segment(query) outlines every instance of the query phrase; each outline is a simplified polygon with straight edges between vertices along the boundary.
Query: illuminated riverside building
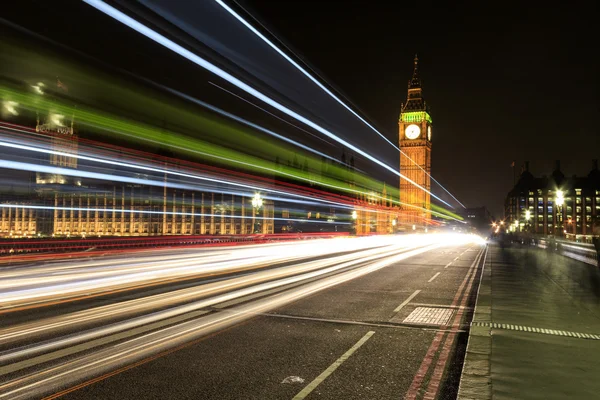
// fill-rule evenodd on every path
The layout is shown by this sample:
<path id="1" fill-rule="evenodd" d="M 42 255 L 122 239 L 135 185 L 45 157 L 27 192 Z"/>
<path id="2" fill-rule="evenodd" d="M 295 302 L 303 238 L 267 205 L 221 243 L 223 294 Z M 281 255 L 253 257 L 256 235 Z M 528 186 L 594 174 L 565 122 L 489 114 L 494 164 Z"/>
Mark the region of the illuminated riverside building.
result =
<path id="1" fill-rule="evenodd" d="M 256 196 L 250 197 L 220 193 L 177 189 L 168 187 L 166 177 L 164 186 L 150 186 L 134 184 L 119 184 L 84 180 L 56 174 L 36 173 L 28 193 L 0 195 L 1 212 L 0 217 L 0 238 L 36 237 L 142 236 L 165 235 L 203 235 L 274 234 L 274 202 Z M 52 150 L 75 155 L 78 149 L 78 137 L 73 128 L 73 120 L 63 123 L 63 117 L 49 114 L 45 122 L 41 124 L 38 117 L 36 132 L 50 136 Z M 66 155 L 49 154 L 41 163 L 64 168 L 77 169 L 77 158 Z"/>
<path id="2" fill-rule="evenodd" d="M 357 235 L 382 234 L 387 234 L 394 233 L 397 227 L 399 211 L 398 207 L 393 205 L 392 200 L 387 194 L 385 185 L 381 194 L 373 192 L 359 196 L 356 202 L 353 217 L 355 220 L 355 231 Z"/>
<path id="3" fill-rule="evenodd" d="M 415 55 L 413 75 L 408 85 L 407 102 L 402 105 L 399 122 L 400 173 L 422 188 L 417 187 L 406 179 L 401 177 L 400 179 L 401 225 L 406 226 L 417 224 L 421 225 L 431 217 L 430 208 L 430 194 L 420 188 L 431 191 L 431 177 L 432 121 L 427 105 L 423 97 L 421 82 L 418 71 L 418 59 Z"/>
<path id="4" fill-rule="evenodd" d="M 97 188 L 78 193 L 56 191 L 39 193 L 34 202 L 30 199 L 3 201 L 4 205 L 15 205 L 11 207 L 2 207 L 0 226 L 0 237 L 65 236 L 142 236 L 165 235 L 227 235 L 259 233 L 264 234 L 273 233 L 273 201 L 263 200 L 261 207 L 257 210 L 252 203 L 252 199 L 239 196 L 177 190 L 168 188 L 166 200 L 162 194 L 163 188 L 135 186 L 113 186 L 104 190 Z M 46 209 L 32 209 L 27 207 L 32 204 L 49 207 Z"/>
<path id="5" fill-rule="evenodd" d="M 536 234 L 560 236 L 570 239 L 585 241 L 591 240 L 591 237 L 600 235 L 600 172 L 598 168 L 598 160 L 593 160 L 592 169 L 586 177 L 566 177 L 560 169 L 560 162 L 556 161 L 555 169 L 550 176 L 534 177 L 529 170 L 529 162 L 525 163 L 518 181 L 515 186 L 508 194 L 505 201 L 505 225 L 512 232 L 528 232 Z"/>

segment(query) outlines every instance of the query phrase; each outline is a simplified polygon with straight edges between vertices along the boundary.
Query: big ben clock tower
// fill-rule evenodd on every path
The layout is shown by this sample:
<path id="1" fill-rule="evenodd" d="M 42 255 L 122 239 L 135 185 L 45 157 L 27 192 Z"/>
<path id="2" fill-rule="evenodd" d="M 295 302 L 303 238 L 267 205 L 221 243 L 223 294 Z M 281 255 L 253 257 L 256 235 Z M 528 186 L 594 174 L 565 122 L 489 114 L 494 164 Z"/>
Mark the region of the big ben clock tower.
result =
<path id="1" fill-rule="evenodd" d="M 413 75 L 408 85 L 408 93 L 406 103 L 402 105 L 399 121 L 400 173 L 408 179 L 400 177 L 400 199 L 402 212 L 400 222 L 410 225 L 424 225 L 430 218 L 430 194 L 424 191 L 407 180 L 409 179 L 429 192 L 431 187 L 430 176 L 431 169 L 432 127 L 432 120 L 425 102 L 423 98 L 421 82 L 418 69 L 418 59 L 415 54 Z"/>

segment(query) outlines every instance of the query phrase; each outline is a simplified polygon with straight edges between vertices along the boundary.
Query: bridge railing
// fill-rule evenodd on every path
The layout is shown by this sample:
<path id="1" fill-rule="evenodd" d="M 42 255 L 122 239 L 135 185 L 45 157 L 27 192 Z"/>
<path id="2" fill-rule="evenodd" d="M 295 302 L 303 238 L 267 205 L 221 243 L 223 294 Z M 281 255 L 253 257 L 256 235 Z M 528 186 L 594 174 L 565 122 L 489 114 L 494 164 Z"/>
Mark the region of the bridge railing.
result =
<path id="1" fill-rule="evenodd" d="M 537 239 L 537 247 L 544 248 L 553 251 L 561 255 L 587 263 L 595 266 L 599 265 L 598 261 L 599 259 L 598 254 L 597 241 L 595 244 L 581 243 L 548 237 L 544 238 Z"/>
<path id="2" fill-rule="evenodd" d="M 574 259 L 596 266 L 600 265 L 599 259 L 600 247 L 600 238 L 596 237 L 592 238 L 592 243 L 585 243 L 567 240 L 562 238 L 556 238 L 552 236 L 547 236 L 531 234 L 510 234 L 505 236 L 500 240 L 504 243 L 517 243 L 521 245 L 533 246 L 550 251 L 560 255 Z"/>

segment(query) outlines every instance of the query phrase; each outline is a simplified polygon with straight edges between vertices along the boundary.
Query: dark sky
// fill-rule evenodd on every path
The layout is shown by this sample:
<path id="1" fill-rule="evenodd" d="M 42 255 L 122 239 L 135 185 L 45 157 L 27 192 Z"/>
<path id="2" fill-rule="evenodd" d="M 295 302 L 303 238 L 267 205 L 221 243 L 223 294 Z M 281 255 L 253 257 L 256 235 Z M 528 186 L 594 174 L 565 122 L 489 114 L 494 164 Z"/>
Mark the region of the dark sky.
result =
<path id="1" fill-rule="evenodd" d="M 511 161 L 516 160 L 517 169 L 526 160 L 530 160 L 530 168 L 535 175 L 550 174 L 556 159 L 560 159 L 565 175 L 588 174 L 592 158 L 600 158 L 600 133 L 598 126 L 600 111 L 598 72 L 600 68 L 598 46 L 598 10 L 594 3 L 570 2 L 555 6 L 541 2 L 516 2 L 511 6 L 494 7 L 486 2 L 461 3 L 453 1 L 439 7 L 428 1 L 402 2 L 374 1 L 244 1 L 240 3 L 324 76 L 393 139 L 397 141 L 397 121 L 400 105 L 406 98 L 407 82 L 411 75 L 413 55 L 418 52 L 425 97 L 431 108 L 434 125 L 432 175 L 468 206 L 486 205 L 496 216 L 501 216 L 504 197 L 513 184 Z"/>
<path id="2" fill-rule="evenodd" d="M 411 75 L 413 55 L 418 52 L 425 97 L 431 109 L 434 125 L 432 175 L 468 206 L 486 205 L 496 216 L 502 216 L 503 198 L 512 187 L 513 175 L 510 165 L 514 159 L 518 168 L 527 159 L 535 175 L 550 174 L 555 159 L 561 159 L 565 175 L 589 173 L 592 158 L 600 158 L 599 107 L 597 10 L 594 3 L 570 2 L 554 8 L 543 2 L 525 2 L 495 8 L 487 4 L 453 2 L 441 7 L 432 2 L 352 1 L 260 1 L 240 0 L 240 5 L 253 15 L 368 117 L 392 141 L 397 142 L 397 121 L 401 104 L 406 98 L 407 83 Z M 110 64 L 157 80 L 176 89 L 206 94 L 209 78 L 192 66 L 80 2 L 59 1 L 50 3 L 23 0 L 5 8 L 4 17 L 28 29 Z M 186 0 L 177 0 L 180 7 L 186 7 Z M 355 138 L 358 143 L 371 138 Z M 194 3 L 199 10 L 204 3 Z"/>

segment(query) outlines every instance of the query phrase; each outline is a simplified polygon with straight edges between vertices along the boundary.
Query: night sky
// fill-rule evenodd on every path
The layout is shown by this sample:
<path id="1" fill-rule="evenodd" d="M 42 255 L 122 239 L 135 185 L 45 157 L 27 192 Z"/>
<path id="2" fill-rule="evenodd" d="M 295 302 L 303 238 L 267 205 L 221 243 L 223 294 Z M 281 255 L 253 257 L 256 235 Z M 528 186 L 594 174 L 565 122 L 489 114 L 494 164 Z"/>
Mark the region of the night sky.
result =
<path id="1" fill-rule="evenodd" d="M 518 174 L 524 161 L 529 160 L 531 172 L 537 175 L 550 174 L 556 159 L 560 159 L 563 172 L 568 176 L 588 174 L 592 158 L 600 158 L 600 134 L 598 127 L 600 112 L 598 32 L 596 28 L 598 11 L 594 3 L 571 2 L 550 8 L 550 3 L 522 2 L 495 8 L 484 2 L 463 3 L 451 2 L 444 6 L 434 6 L 433 2 L 391 2 L 383 1 L 315 2 L 287 1 L 244 1 L 240 3 L 336 87 L 393 140 L 397 140 L 397 121 L 401 104 L 406 98 L 407 82 L 411 75 L 413 55 L 418 52 L 425 99 L 431 108 L 434 125 L 432 175 L 468 206 L 486 205 L 498 218 L 502 216 L 503 201 L 513 182 L 511 163 L 514 159 Z"/>
<path id="2" fill-rule="evenodd" d="M 232 6 L 242 7 L 257 19 L 343 95 L 391 140 L 397 142 L 397 123 L 401 103 L 406 100 L 407 84 L 412 72 L 414 54 L 418 54 L 425 99 L 430 107 L 434 125 L 432 175 L 468 207 L 486 205 L 496 217 L 501 217 L 504 198 L 513 183 L 512 161 L 516 161 L 516 170 L 527 159 L 534 175 L 550 174 L 555 160 L 560 158 L 564 175 L 583 175 L 589 173 L 592 158 L 600 158 L 600 134 L 597 127 L 600 105 L 597 73 L 600 69 L 596 24 L 597 9 L 594 4 L 571 2 L 551 9 L 546 3 L 515 3 L 514 7 L 493 8 L 486 4 L 452 3 L 438 8 L 431 2 L 345 1 L 256 1 L 244 0 Z M 173 55 L 82 3 L 21 1 L 4 10 L 4 17 L 30 30 L 117 67 L 154 79 L 179 90 L 205 94 L 211 77 Z M 369 137 L 355 137 L 357 143 L 370 141 Z M 178 6 L 185 9 L 190 3 L 180 0 Z M 172 6 L 175 2 L 154 1 Z M 197 10 L 204 3 L 195 3 Z"/>

